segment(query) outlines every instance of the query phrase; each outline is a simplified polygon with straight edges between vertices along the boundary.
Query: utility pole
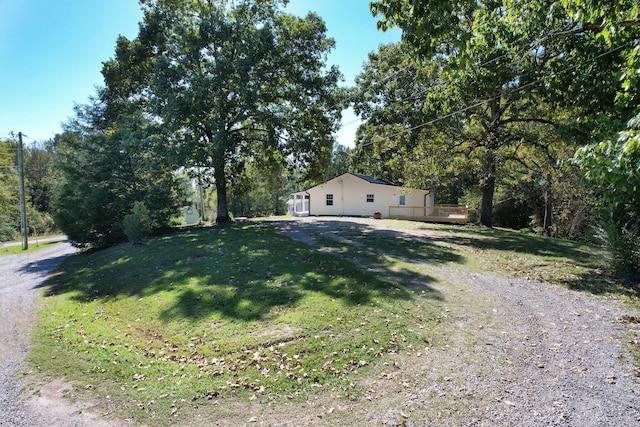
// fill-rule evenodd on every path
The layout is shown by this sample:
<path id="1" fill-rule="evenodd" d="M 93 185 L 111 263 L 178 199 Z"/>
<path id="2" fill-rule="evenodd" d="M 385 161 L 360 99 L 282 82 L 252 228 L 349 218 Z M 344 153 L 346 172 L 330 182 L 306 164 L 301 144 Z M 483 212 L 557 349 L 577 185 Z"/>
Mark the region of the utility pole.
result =
<path id="1" fill-rule="evenodd" d="M 18 134 L 19 140 L 18 153 L 18 169 L 20 193 L 20 218 L 22 241 L 22 250 L 28 250 L 28 227 L 27 222 L 26 201 L 24 181 L 23 151 L 23 141 L 22 139 L 23 135 L 21 131 Z"/>

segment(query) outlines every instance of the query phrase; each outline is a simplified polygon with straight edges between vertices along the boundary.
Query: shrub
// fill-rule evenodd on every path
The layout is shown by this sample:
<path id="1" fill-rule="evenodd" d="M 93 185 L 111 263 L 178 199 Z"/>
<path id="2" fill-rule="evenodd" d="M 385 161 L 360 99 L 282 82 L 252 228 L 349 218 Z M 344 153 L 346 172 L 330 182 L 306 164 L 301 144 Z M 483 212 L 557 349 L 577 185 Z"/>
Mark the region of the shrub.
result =
<path id="1" fill-rule="evenodd" d="M 8 223 L 0 223 L 0 242 L 8 241 L 13 240 L 16 236 L 17 235 L 16 230 L 16 224 Z"/>
<path id="2" fill-rule="evenodd" d="M 628 225 L 620 226 L 614 223 L 610 223 L 604 229 L 605 244 L 608 248 L 613 258 L 613 264 L 617 271 L 621 273 L 636 273 L 640 272 L 640 227 Z"/>
<path id="3" fill-rule="evenodd" d="M 123 220 L 123 227 L 129 241 L 134 244 L 141 243 L 143 239 L 149 235 L 151 231 L 151 220 L 149 211 L 144 203 L 145 202 L 135 202 L 131 213 L 125 216 Z"/>

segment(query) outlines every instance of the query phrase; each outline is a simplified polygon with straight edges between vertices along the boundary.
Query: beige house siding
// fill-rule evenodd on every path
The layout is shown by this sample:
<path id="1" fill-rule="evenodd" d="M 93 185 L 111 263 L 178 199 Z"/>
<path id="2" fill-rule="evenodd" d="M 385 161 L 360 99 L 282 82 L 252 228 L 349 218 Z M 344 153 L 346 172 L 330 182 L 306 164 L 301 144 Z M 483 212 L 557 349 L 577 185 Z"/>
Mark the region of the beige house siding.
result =
<path id="1" fill-rule="evenodd" d="M 322 215 L 335 216 L 339 215 L 354 216 L 371 216 L 376 212 L 380 212 L 383 217 L 387 217 L 391 206 L 399 206 L 402 194 L 405 197 L 405 206 L 433 206 L 435 201 L 430 191 L 424 190 L 405 189 L 385 183 L 373 183 L 354 174 L 346 173 L 317 186 L 311 188 L 303 192 L 296 193 L 292 196 L 299 199 L 305 195 L 309 194 L 309 204 L 308 211 L 304 212 L 299 211 L 293 212 L 305 215 Z M 327 194 L 332 196 L 333 204 L 327 206 Z"/>

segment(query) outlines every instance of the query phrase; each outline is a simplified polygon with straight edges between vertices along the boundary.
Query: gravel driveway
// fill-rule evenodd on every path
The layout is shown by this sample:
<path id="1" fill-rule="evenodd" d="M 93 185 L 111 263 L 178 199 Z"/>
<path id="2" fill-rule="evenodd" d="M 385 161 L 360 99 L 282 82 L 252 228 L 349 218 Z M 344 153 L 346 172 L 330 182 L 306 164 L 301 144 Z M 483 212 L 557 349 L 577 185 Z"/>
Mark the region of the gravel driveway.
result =
<path id="1" fill-rule="evenodd" d="M 76 251 L 69 243 L 62 243 L 31 253 L 0 257 L 0 412 L 0 426 L 74 426 L 84 418 L 80 416 L 70 416 L 59 408 L 47 408 L 27 402 L 20 377 L 22 373 L 21 364 L 28 348 L 30 328 L 34 313 L 33 306 L 34 297 L 54 267 L 67 256 Z"/>
<path id="2" fill-rule="evenodd" d="M 427 284 L 443 295 L 446 310 L 443 316 L 452 320 L 452 327 L 443 332 L 449 342 L 444 348 L 432 350 L 420 364 L 411 359 L 388 381 L 375 381 L 373 385 L 383 390 L 376 398 L 383 400 L 396 392 L 400 397 L 377 418 L 370 419 L 376 424 L 408 425 L 402 417 L 438 401 L 437 407 L 451 407 L 450 413 L 442 415 L 446 425 L 531 426 L 640 426 L 640 373 L 633 367 L 629 329 L 638 336 L 638 325 L 628 325 L 626 333 L 622 326 L 623 315 L 640 315 L 611 299 L 573 291 L 555 285 L 467 272 L 455 269 L 430 265 L 425 267 L 425 277 L 436 278 Z M 328 219 L 324 218 L 301 218 L 270 221 L 282 234 L 317 247 L 316 237 L 333 238 L 349 245 L 348 235 L 366 233 L 384 236 L 390 232 L 382 222 L 369 219 L 351 218 Z M 429 239 L 428 231 L 402 230 L 403 238 Z M 393 383 L 413 384 L 410 390 L 394 389 Z M 377 247 L 376 251 L 384 254 L 384 248 Z M 465 414 L 455 414 L 464 408 Z"/>

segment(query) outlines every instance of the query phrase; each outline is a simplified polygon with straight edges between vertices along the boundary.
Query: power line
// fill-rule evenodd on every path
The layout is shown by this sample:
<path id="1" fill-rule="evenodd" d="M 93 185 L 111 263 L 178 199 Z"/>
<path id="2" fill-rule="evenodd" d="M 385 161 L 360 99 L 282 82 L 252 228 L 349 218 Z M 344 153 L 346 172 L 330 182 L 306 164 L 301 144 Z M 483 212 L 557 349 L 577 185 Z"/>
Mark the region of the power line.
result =
<path id="1" fill-rule="evenodd" d="M 522 50 L 515 55 L 520 56 L 539 47 L 540 43 L 545 40 L 567 32 L 568 31 L 560 31 L 543 36 L 531 43 L 528 47 L 521 49 Z M 427 89 L 423 89 L 420 93 L 416 92 L 407 97 L 393 102 L 382 109 L 387 109 L 392 106 L 414 99 L 418 99 L 427 93 Z M 477 64 L 476 67 L 484 67 L 494 62 L 496 62 L 511 55 L 511 52 L 506 52 L 503 54 L 498 56 L 498 57 L 486 60 Z M 388 75 L 379 82 L 374 83 L 373 86 L 379 86 L 402 72 L 409 70 L 413 66 L 407 66 Z M 368 119 L 362 119 L 360 118 L 341 125 L 338 131 L 343 129 L 348 126 L 358 122 L 363 122 Z M 450 83 L 452 82 L 440 81 L 428 89 L 432 90 Z M 485 22 L 474 28 L 472 28 L 472 31 L 482 27 L 488 23 Z M 337 104 L 332 107 L 338 106 Z"/>
<path id="2" fill-rule="evenodd" d="M 523 59 L 525 54 L 539 48 L 541 43 L 546 40 L 553 39 L 559 36 L 572 33 L 574 30 L 558 30 L 541 36 L 521 49 L 514 55 L 518 58 L 518 63 Z M 415 93 L 403 99 L 391 103 L 382 109 L 385 109 L 412 99 L 417 99 L 428 92 L 426 88 L 419 93 Z M 474 66 L 481 68 L 507 57 L 512 56 L 511 52 L 508 51 L 503 54 L 491 59 L 488 59 Z M 373 85 L 380 85 L 401 72 L 408 70 L 412 66 L 408 66 L 400 70 L 396 71 L 379 82 Z M 469 107 L 465 107 L 457 112 L 440 117 L 440 121 L 458 113 L 464 112 L 479 105 L 475 104 Z M 357 122 L 363 122 L 367 119 L 357 119 L 342 125 L 338 130 L 342 129 Z M 432 90 L 451 83 L 443 80 L 428 89 Z M 485 26 L 488 22 L 484 22 L 471 29 L 473 31 Z M 491 99 L 481 102 L 483 103 L 491 101 Z M 388 138 L 390 138 L 398 135 L 394 135 Z M 362 146 L 370 145 L 369 143 Z M 414 129 L 409 129 L 409 131 Z M 562 72 L 557 73 L 561 74 Z"/>

